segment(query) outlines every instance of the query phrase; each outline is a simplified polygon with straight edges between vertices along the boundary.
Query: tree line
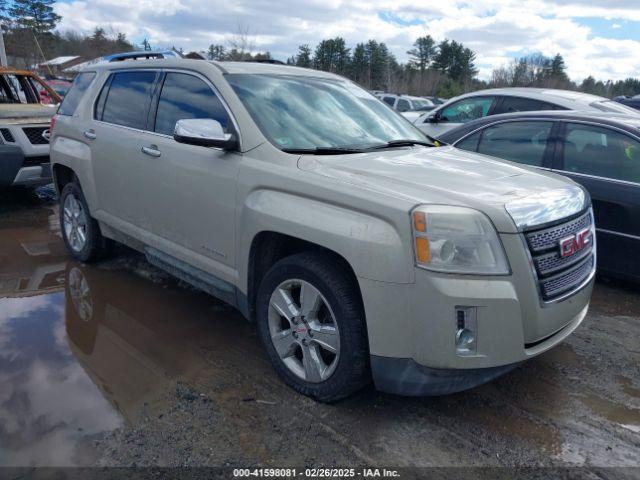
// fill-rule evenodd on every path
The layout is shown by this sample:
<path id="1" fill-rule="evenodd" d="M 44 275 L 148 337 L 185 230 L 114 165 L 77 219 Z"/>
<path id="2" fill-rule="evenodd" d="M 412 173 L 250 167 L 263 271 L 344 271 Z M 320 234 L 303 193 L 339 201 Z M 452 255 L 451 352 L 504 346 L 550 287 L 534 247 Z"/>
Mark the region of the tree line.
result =
<path id="1" fill-rule="evenodd" d="M 118 52 L 130 51 L 138 47 L 129 41 L 124 33 L 101 28 L 97 28 L 90 34 L 71 31 L 61 32 L 55 30 L 61 18 L 53 9 L 54 0 L 0 0 L 0 25 L 3 29 L 7 54 L 13 66 L 27 68 L 47 60 L 60 56 L 81 56 L 86 59 L 90 59 Z"/>
<path id="2" fill-rule="evenodd" d="M 343 37 L 324 39 L 314 46 L 307 44 L 300 45 L 297 52 L 286 59 L 286 64 L 337 73 L 353 80 L 368 89 L 416 95 L 433 95 L 448 97 L 475 90 L 494 87 L 532 87 L 561 88 L 586 92 L 609 97 L 640 94 L 640 79 L 630 78 L 613 82 L 598 80 L 591 76 L 578 83 L 571 81 L 567 74 L 565 61 L 560 54 L 550 57 L 534 54 L 515 59 L 509 64 L 493 70 L 489 80 L 478 80 L 475 52 L 460 42 L 448 39 L 437 42 L 428 34 L 416 39 L 407 51 L 408 61 L 401 63 L 384 42 L 371 39 L 349 47 Z M 145 39 L 144 46 L 138 46 L 129 41 L 124 33 L 97 28 L 90 34 L 69 31 L 60 33 L 56 28 L 61 19 L 53 9 L 54 0 L 0 0 L 0 24 L 5 32 L 6 51 L 16 66 L 29 66 L 61 55 L 77 55 L 89 59 L 113 53 L 151 47 Z M 270 52 L 257 52 L 247 26 L 238 25 L 238 31 L 224 44 L 211 44 L 205 54 L 209 60 L 230 60 L 239 61 L 272 59 Z"/>

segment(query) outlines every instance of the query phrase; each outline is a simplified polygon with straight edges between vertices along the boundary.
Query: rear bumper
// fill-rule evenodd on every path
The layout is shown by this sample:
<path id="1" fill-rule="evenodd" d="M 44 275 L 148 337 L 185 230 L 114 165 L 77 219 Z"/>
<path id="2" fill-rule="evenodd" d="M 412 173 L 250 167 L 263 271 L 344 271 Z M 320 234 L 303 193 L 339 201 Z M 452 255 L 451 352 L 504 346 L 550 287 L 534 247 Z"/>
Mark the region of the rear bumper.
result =
<path id="1" fill-rule="evenodd" d="M 370 359 L 372 374 L 376 389 L 388 393 L 407 396 L 434 396 L 450 394 L 466 390 L 491 381 L 507 373 L 517 367 L 520 363 L 488 368 L 466 369 L 436 369 L 427 367 L 418 363 L 411 359 L 381 357 L 372 355 Z"/>
<path id="2" fill-rule="evenodd" d="M 29 186 L 42 185 L 51 183 L 52 179 L 50 164 L 46 161 L 38 164 L 30 161 L 30 157 L 26 157 L 19 146 L 0 145 L 0 188 L 4 188 L 14 186 Z M 34 157 L 39 159 L 43 157 Z"/>

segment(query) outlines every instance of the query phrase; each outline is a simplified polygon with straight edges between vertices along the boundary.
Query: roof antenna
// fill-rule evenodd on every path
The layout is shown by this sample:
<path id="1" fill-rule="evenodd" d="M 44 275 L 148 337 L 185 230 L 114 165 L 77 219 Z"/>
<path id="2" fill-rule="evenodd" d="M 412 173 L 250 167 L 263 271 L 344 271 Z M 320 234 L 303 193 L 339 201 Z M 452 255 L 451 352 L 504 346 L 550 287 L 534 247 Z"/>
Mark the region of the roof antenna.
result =
<path id="1" fill-rule="evenodd" d="M 46 66 L 49 71 L 50 76 L 55 78 L 51 69 L 47 62 L 46 58 L 41 48 L 36 36 L 34 32 L 32 32 L 35 41 L 43 60 L 43 64 Z"/>

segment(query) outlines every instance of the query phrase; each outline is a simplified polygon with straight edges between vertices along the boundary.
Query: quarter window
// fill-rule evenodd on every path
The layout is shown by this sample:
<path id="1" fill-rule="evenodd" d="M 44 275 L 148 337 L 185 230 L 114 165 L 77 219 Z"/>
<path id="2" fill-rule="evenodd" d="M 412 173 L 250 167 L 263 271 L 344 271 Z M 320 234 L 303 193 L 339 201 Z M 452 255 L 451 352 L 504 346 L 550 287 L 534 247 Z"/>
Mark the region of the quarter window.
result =
<path id="1" fill-rule="evenodd" d="M 495 109 L 494 114 L 529 111 L 546 110 L 559 110 L 564 108 L 550 103 L 538 100 L 519 97 L 503 97 L 501 104 Z"/>
<path id="2" fill-rule="evenodd" d="M 545 151 L 553 123 L 540 121 L 532 121 L 528 122 L 514 122 L 504 123 L 487 128 L 482 132 L 477 152 L 528 165 L 537 166 L 543 165 Z"/>
<path id="3" fill-rule="evenodd" d="M 495 97 L 474 97 L 459 101 L 445 108 L 441 111 L 439 121 L 457 123 L 465 123 L 469 121 L 487 116 L 492 103 Z"/>
<path id="4" fill-rule="evenodd" d="M 168 73 L 163 84 L 156 115 L 155 132 L 172 136 L 177 121 L 183 119 L 213 119 L 218 121 L 225 130 L 229 122 L 228 116 L 221 102 L 211 88 L 202 80 L 192 75 L 179 73 Z"/>
<path id="5" fill-rule="evenodd" d="M 396 100 L 395 97 L 392 97 L 388 96 L 383 98 L 383 101 L 389 105 L 389 106 L 394 107 L 395 101 Z"/>
<path id="6" fill-rule="evenodd" d="M 405 99 L 399 99 L 396 108 L 399 112 L 405 112 L 411 110 L 411 105 L 409 101 Z"/>
<path id="7" fill-rule="evenodd" d="M 58 114 L 70 116 L 74 114 L 84 94 L 94 79 L 96 75 L 94 72 L 84 72 L 77 75 L 70 89 L 65 96 L 58 110 Z"/>
<path id="8" fill-rule="evenodd" d="M 480 136 L 480 132 L 474 134 L 469 136 L 463 140 L 454 145 L 455 147 L 460 149 L 474 152 L 477 151 L 478 144 Z"/>
<path id="9" fill-rule="evenodd" d="M 105 86 L 108 90 L 105 103 L 101 113 L 102 118 L 96 118 L 106 122 L 143 130 L 146 129 L 148 111 L 152 90 L 157 72 L 149 71 L 135 71 L 131 72 L 114 73 L 109 87 Z"/>
<path id="10" fill-rule="evenodd" d="M 640 142 L 622 133 L 603 127 L 569 123 L 568 122 L 564 144 L 564 167 L 565 171 L 640 183 Z"/>

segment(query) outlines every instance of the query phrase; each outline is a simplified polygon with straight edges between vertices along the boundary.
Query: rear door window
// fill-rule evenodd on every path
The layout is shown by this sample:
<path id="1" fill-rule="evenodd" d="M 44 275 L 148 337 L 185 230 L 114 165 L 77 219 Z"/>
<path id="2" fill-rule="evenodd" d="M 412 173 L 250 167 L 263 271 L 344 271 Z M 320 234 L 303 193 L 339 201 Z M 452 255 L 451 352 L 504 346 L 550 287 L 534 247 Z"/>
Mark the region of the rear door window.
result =
<path id="1" fill-rule="evenodd" d="M 217 120 L 225 130 L 229 123 L 229 118 L 223 105 L 213 90 L 201 79 L 190 74 L 176 73 L 167 73 L 162 88 L 157 109 L 155 125 L 155 132 L 172 136 L 177 121 L 183 119 L 212 119 Z"/>
<path id="2" fill-rule="evenodd" d="M 543 166 L 545 152 L 552 127 L 554 122 L 538 121 L 523 121 L 503 123 L 486 128 L 482 133 L 477 151 L 484 154 L 532 166 Z"/>
<path id="3" fill-rule="evenodd" d="M 640 183 L 640 142 L 626 134 L 604 127 L 571 123 L 568 123 L 564 140 L 563 166 L 565 171 L 601 177 Z"/>
<path id="4" fill-rule="evenodd" d="M 156 71 L 134 71 L 114 73 L 110 83 L 108 83 L 108 90 L 102 111 L 96 113 L 102 116 L 96 119 L 109 123 L 144 130 L 146 129 L 147 119 L 151 96 L 156 76 Z"/>
<path id="5" fill-rule="evenodd" d="M 95 72 L 83 72 L 76 77 L 69 91 L 68 91 L 58 109 L 58 114 L 72 116 L 75 112 L 84 94 L 95 78 L 96 74 Z"/>

